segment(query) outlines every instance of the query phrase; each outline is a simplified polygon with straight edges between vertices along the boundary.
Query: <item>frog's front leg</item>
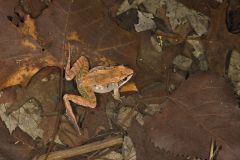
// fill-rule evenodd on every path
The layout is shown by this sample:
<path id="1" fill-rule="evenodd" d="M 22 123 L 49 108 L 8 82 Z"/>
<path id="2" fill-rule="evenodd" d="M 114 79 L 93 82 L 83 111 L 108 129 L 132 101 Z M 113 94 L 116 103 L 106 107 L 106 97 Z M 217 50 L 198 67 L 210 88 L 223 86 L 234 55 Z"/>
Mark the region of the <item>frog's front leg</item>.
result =
<path id="1" fill-rule="evenodd" d="M 77 121 L 72 109 L 70 102 L 71 101 L 76 104 L 81 105 L 86 107 L 95 108 L 96 106 L 96 99 L 95 95 L 91 97 L 91 100 L 77 95 L 67 94 L 65 94 L 63 98 L 66 110 L 67 115 L 71 118 L 72 122 L 73 123 L 75 127 L 78 131 L 80 134 L 80 130 L 79 127 L 77 123 Z"/>
<path id="2" fill-rule="evenodd" d="M 113 97 L 115 100 L 119 100 L 121 102 L 122 101 L 120 97 L 119 88 L 117 86 L 115 89 L 114 87 L 113 93 Z"/>

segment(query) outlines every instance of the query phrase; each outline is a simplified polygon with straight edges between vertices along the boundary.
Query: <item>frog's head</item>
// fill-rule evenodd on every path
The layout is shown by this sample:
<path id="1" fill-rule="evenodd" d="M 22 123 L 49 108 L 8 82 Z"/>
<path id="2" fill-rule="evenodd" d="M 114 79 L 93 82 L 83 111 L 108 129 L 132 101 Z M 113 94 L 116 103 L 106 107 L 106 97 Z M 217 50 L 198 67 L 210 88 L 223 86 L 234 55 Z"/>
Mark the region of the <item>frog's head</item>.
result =
<path id="1" fill-rule="evenodd" d="M 133 75 L 134 71 L 131 69 L 125 66 L 121 65 L 119 66 L 117 66 L 117 70 L 119 73 L 119 79 L 118 86 L 120 87 L 130 80 Z"/>

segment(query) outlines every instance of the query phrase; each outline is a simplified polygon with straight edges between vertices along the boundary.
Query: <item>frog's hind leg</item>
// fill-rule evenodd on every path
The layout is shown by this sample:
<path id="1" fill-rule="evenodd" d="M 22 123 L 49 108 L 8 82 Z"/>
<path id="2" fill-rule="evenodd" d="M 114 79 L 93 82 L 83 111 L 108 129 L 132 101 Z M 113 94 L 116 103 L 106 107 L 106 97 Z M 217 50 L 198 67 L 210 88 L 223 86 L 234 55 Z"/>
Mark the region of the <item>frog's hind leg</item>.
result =
<path id="1" fill-rule="evenodd" d="M 72 49 L 74 48 L 70 47 L 68 49 L 68 57 L 67 64 L 65 70 L 65 79 L 69 81 L 73 79 L 76 75 L 79 75 L 81 77 L 88 72 L 89 69 L 89 65 L 88 61 L 86 57 L 82 56 L 75 62 L 71 68 L 70 67 L 71 59 L 70 61 L 71 57 Z"/>
<path id="2" fill-rule="evenodd" d="M 77 122 L 77 121 L 72 109 L 70 102 L 71 101 L 76 104 L 85 106 L 86 107 L 95 108 L 96 106 L 96 99 L 95 95 L 91 96 L 91 99 L 90 99 L 76 95 L 69 94 L 65 94 L 63 98 L 65 105 L 67 115 L 71 118 L 72 122 L 73 123 L 75 127 L 78 131 L 80 134 L 80 130 L 78 125 Z"/>
<path id="3" fill-rule="evenodd" d="M 70 94 L 65 94 L 63 98 L 65 103 L 67 101 L 72 101 L 74 103 L 78 105 L 81 105 L 86 107 L 95 108 L 96 106 L 96 97 L 95 99 L 91 99 L 91 100 L 85 98 L 81 96 Z"/>

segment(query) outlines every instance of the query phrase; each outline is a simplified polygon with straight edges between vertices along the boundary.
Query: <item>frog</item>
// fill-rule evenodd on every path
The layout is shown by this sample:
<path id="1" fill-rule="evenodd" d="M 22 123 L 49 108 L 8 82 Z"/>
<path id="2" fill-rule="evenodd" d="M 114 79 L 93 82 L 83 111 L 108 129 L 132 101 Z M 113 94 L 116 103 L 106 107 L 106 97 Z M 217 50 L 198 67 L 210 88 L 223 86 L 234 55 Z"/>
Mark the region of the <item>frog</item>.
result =
<path id="1" fill-rule="evenodd" d="M 68 81 L 75 80 L 77 87 L 78 91 L 81 95 L 68 94 L 64 94 L 63 98 L 64 102 L 64 105 L 66 109 L 66 113 L 69 118 L 77 130 L 79 134 L 81 134 L 80 129 L 77 123 L 77 120 L 74 114 L 71 106 L 70 101 L 74 103 L 85 107 L 94 108 L 97 106 L 97 102 L 95 93 L 100 93 L 100 94 L 104 93 L 113 92 L 113 98 L 117 100 L 121 101 L 120 93 L 119 92 L 119 88 L 125 84 L 133 77 L 134 71 L 130 68 L 123 65 L 111 66 L 97 66 L 91 69 L 90 68 L 88 59 L 84 56 L 80 56 L 75 63 L 71 66 L 71 55 L 73 51 L 73 47 L 68 47 L 68 56 L 67 63 L 65 69 L 65 79 Z"/>

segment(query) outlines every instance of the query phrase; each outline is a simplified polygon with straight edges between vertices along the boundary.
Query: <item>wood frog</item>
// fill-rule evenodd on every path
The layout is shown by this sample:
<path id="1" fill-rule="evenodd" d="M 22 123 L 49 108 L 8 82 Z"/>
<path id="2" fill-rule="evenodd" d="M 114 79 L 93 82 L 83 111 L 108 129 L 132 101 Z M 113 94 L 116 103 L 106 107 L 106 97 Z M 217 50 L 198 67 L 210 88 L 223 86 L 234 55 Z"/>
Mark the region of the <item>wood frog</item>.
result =
<path id="1" fill-rule="evenodd" d="M 80 130 L 75 116 L 72 109 L 70 102 L 71 101 L 76 104 L 81 105 L 86 107 L 95 108 L 97 103 L 95 93 L 105 93 L 113 91 L 113 96 L 115 100 L 120 100 L 119 87 L 123 86 L 126 82 L 130 80 L 133 75 L 133 70 L 123 65 L 107 67 L 102 66 L 98 66 L 93 68 L 89 71 L 89 63 L 86 57 L 82 56 L 74 63 L 72 67 L 70 67 L 70 59 L 73 47 L 68 47 L 68 57 L 67 64 L 65 70 L 65 79 L 69 81 L 75 79 L 77 86 L 80 95 L 66 94 L 63 97 L 64 102 L 67 114 L 73 123 L 75 127 L 80 134 Z"/>

